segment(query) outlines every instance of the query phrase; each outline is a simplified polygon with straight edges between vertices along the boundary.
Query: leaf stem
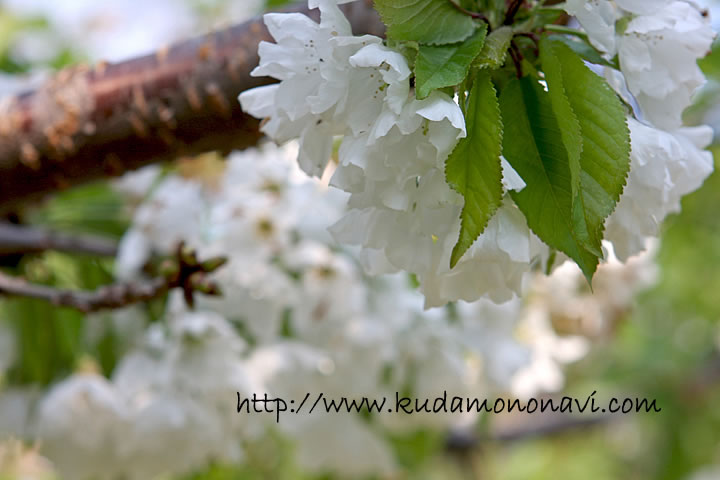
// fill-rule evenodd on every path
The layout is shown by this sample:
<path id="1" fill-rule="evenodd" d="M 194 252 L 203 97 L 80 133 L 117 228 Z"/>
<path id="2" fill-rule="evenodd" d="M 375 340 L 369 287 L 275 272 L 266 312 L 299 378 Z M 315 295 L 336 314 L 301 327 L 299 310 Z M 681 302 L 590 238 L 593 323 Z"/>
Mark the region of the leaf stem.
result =
<path id="1" fill-rule="evenodd" d="M 522 4 L 524 0 L 509 0 L 510 2 L 506 14 L 503 24 L 506 25 L 510 25 L 513 23 L 514 19 Z"/>
<path id="2" fill-rule="evenodd" d="M 469 16 L 474 19 L 478 19 L 486 23 L 488 28 L 488 34 L 492 29 L 489 19 L 483 14 L 478 12 L 473 12 L 464 8 L 453 0 L 448 0 L 457 10 L 464 14 Z"/>
<path id="3" fill-rule="evenodd" d="M 534 44 L 534 51 L 536 56 L 539 56 L 539 50 L 540 40 L 539 36 L 535 33 L 531 32 L 520 32 L 515 34 L 516 36 L 520 36 L 528 38 L 532 40 Z"/>
<path id="4" fill-rule="evenodd" d="M 545 31 L 556 33 L 576 36 L 586 41 L 590 40 L 589 39 L 588 34 L 579 30 L 560 25 L 546 25 L 544 28 Z"/>
<path id="5" fill-rule="evenodd" d="M 508 50 L 515 66 L 518 80 L 523 77 L 523 71 L 521 62 L 522 62 L 523 57 L 516 44 L 513 40 L 511 43 L 511 48 Z"/>

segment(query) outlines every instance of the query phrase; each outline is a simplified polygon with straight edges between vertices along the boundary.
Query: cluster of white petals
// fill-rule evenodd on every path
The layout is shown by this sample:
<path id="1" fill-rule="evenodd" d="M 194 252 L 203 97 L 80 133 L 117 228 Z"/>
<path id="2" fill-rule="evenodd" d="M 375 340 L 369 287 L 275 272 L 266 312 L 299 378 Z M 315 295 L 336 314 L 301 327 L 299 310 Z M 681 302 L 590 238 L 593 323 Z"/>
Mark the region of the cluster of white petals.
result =
<path id="1" fill-rule="evenodd" d="M 667 215 L 680 212 L 680 201 L 683 196 L 698 189 L 713 170 L 713 154 L 703 149 L 712 142 L 713 133 L 711 128 L 707 126 L 681 128 L 674 132 L 667 132 L 639 122 L 632 118 L 628 118 L 632 145 L 630 171 L 626 187 L 615 211 L 608 219 L 606 226 L 606 237 L 612 241 L 617 256 L 624 260 L 644 249 L 647 238 L 658 236 L 660 224 Z"/>
<path id="2" fill-rule="evenodd" d="M 403 55 L 384 46 L 380 38 L 371 36 L 354 37 L 334 0 L 319 2 L 321 21 L 319 25 L 300 14 L 266 14 L 265 21 L 277 44 L 260 43 L 260 63 L 253 75 L 268 75 L 280 80 L 279 84 L 257 88 L 240 94 L 244 110 L 266 120 L 261 130 L 278 143 L 300 138 L 299 164 L 308 175 L 321 176 L 331 156 L 334 136 L 343 136 L 330 184 L 350 194 L 347 214 L 330 229 L 336 239 L 345 245 L 360 245 L 362 266 L 371 274 L 405 271 L 416 275 L 429 308 L 457 300 L 473 301 L 485 297 L 501 303 L 521 293 L 521 281 L 534 259 L 547 253 L 547 249 L 529 230 L 523 217 L 509 197 L 480 238 L 453 269 L 449 267 L 452 248 L 458 239 L 463 198 L 448 186 L 444 172 L 445 161 L 459 139 L 466 135 L 464 117 L 457 103 L 445 93 L 435 92 L 422 101 L 415 98 L 410 88 L 411 71 Z M 521 189 L 524 184 L 505 161 L 505 184 L 510 188 Z"/>
<path id="3" fill-rule="evenodd" d="M 458 140 L 466 135 L 464 118 L 457 103 L 444 93 L 435 92 L 423 100 L 416 99 L 410 85 L 411 72 L 404 57 L 373 36 L 354 37 L 335 0 L 310 3 L 320 8 L 321 18 L 319 25 L 301 14 L 269 14 L 264 18 L 277 43 L 261 43 L 260 62 L 253 75 L 269 75 L 281 81 L 277 84 L 247 91 L 239 97 L 245 111 L 266 120 L 261 129 L 279 144 L 295 138 L 300 140 L 298 163 L 307 174 L 320 177 L 325 171 L 337 137 L 342 136 L 330 184 L 350 194 L 348 201 L 349 210 L 330 230 L 339 243 L 361 247 L 360 260 L 366 272 L 372 274 L 406 271 L 417 276 L 427 309 L 457 300 L 473 301 L 484 297 L 500 303 L 522 293 L 522 281 L 533 263 L 547 259 L 548 248 L 534 236 L 509 196 L 483 233 L 452 270 L 449 266 L 450 255 L 459 235 L 463 198 L 449 187 L 444 176 L 444 163 Z M 609 59 L 617 55 L 620 71 L 607 68 L 604 75 L 634 109 L 637 118 L 629 118 L 632 135 L 632 166 L 624 195 L 607 223 L 607 237 L 622 260 L 642 250 L 647 237 L 657 235 L 657 228 L 667 214 L 678 210 L 680 197 L 698 188 L 712 170 L 712 156 L 703 150 L 711 140 L 708 128 L 683 128 L 681 115 L 704 78 L 695 61 L 708 51 L 714 35 L 707 18 L 694 3 L 681 0 L 634 1 L 630 0 L 570 0 L 564 7 L 578 18 L 593 44 Z M 503 162 L 505 189 L 522 189 L 524 184 L 507 162 Z"/>
<path id="4" fill-rule="evenodd" d="M 391 474 L 399 468 L 388 439 L 420 430 L 445 430 L 477 421 L 478 413 L 380 413 L 368 419 L 352 413 L 283 414 L 277 424 L 275 414 L 237 413 L 237 391 L 244 397 L 268 395 L 298 402 L 308 393 L 322 393 L 330 399 L 395 398 L 396 391 L 431 402 L 442 395 L 492 399 L 502 394 L 531 395 L 563 386 L 563 364 L 583 357 L 588 343 L 576 337 L 555 334 L 549 306 L 559 302 L 534 300 L 526 305 L 517 297 L 499 305 L 488 300 L 424 310 L 423 298 L 406 274 L 367 277 L 352 251 L 338 250 L 326 229 L 345 214 L 348 195 L 307 177 L 296 167 L 297 146 L 293 143 L 281 149 L 271 145 L 230 156 L 222 177 L 197 179 L 171 175 L 159 180 L 136 211 L 133 226 L 123 239 L 117 271 L 125 279 L 139 278 L 150 254 L 171 254 L 181 239 L 197 250 L 201 259 L 221 253 L 230 261 L 213 276 L 226 295 L 220 298 L 197 296 L 196 311 L 188 311 L 180 294 L 172 294 L 162 321 L 150 323 L 144 308 L 135 307 L 94 317 L 88 322 L 96 328 L 110 328 L 119 338 L 120 360 L 109 380 L 87 368 L 54 385 L 48 392 L 9 389 L 0 394 L 0 432 L 39 440 L 42 454 L 51 460 L 64 479 L 145 479 L 168 473 L 182 473 L 203 468 L 210 462 L 253 463 L 253 445 L 278 432 L 293 445 L 294 459 L 305 472 L 331 472 L 348 477 Z M 102 331 L 89 332 L 89 343 L 103 337 Z M 575 288 L 562 294 L 563 302 L 574 297 Z M 561 294 L 555 288 L 541 296 Z"/>
<path id="5" fill-rule="evenodd" d="M 609 58 L 617 57 L 628 88 L 637 101 L 644 117 L 658 127 L 668 130 L 679 128 L 682 124 L 681 112 L 691 104 L 693 94 L 706 80 L 696 62 L 707 54 L 715 36 L 706 11 L 702 11 L 694 2 L 685 0 L 568 0 L 565 9 L 575 16 L 588 34 L 591 42 Z"/>
<path id="6" fill-rule="evenodd" d="M 411 71 L 404 56 L 373 36 L 354 36 L 336 0 L 309 0 L 309 7 L 320 9 L 320 24 L 301 14 L 267 14 L 264 20 L 277 43 L 262 43 L 256 75 L 274 77 L 281 82 L 242 93 L 243 109 L 263 119 L 262 131 L 284 147 L 268 145 L 231 156 L 221 177 L 202 180 L 148 170 L 117 187 L 141 203 L 120 248 L 116 276 L 129 281 L 139 279 L 149 258 L 172 253 L 181 241 L 196 250 L 200 259 L 223 254 L 229 262 L 212 277 L 226 295 L 197 298 L 196 311 L 189 311 L 179 292 L 171 295 L 161 321 L 151 322 L 142 308 L 129 308 L 91 321 L 124 337 L 123 356 L 110 379 L 93 372 L 78 372 L 44 392 L 6 389 L 0 396 L 0 431 L 40 440 L 42 451 L 66 479 L 143 479 L 189 472 L 215 462 L 253 462 L 251 444 L 279 434 L 292 443 L 295 460 L 303 471 L 351 476 L 391 476 L 398 468 L 388 438 L 422 429 L 446 429 L 475 421 L 479 415 L 383 413 L 366 417 L 344 413 L 282 414 L 236 413 L 237 393 L 300 400 L 308 393 L 338 399 L 391 398 L 399 391 L 423 400 L 446 395 L 485 399 L 508 392 L 524 398 L 563 387 L 563 366 L 586 355 L 589 337 L 602 335 L 631 304 L 634 293 L 654 282 L 655 272 L 650 255 L 619 263 L 644 249 L 666 215 L 679 210 L 680 197 L 698 188 L 712 169 L 712 156 L 702 150 L 711 140 L 708 128 L 683 128 L 680 115 L 703 78 L 693 62 L 707 51 L 712 34 L 700 11 L 690 2 L 671 0 L 568 0 L 565 8 L 578 18 L 594 45 L 610 58 L 618 54 L 620 72 L 605 72 L 621 95 L 636 105 L 636 118 L 628 118 L 632 140 L 631 169 L 625 191 L 606 228 L 608 263 L 600 266 L 591 296 L 577 267 L 567 262 L 548 277 L 529 273 L 533 264 L 545 264 L 549 250 L 528 228 L 524 217 L 508 196 L 481 236 L 451 270 L 448 259 L 459 234 L 463 198 L 446 184 L 444 162 L 458 140 L 466 135 L 463 113 L 452 98 L 439 91 L 420 101 L 410 87 Z M 503 159 L 504 189 L 521 190 L 525 184 Z M 338 160 L 328 167 L 339 136 Z M 320 177 L 330 170 L 326 184 L 306 176 Z M 0 371 L 13 359 L 0 358 Z"/>
<path id="7" fill-rule="evenodd" d="M 78 373 L 53 387 L 39 404 L 36 421 L 38 438 L 43 439 L 43 450 L 64 478 L 112 478 L 145 479 L 164 474 L 185 473 L 217 459 L 239 463 L 243 457 L 238 437 L 251 435 L 253 418 L 229 415 L 235 409 L 235 400 L 229 393 L 236 391 L 246 393 L 252 390 L 252 386 L 241 361 L 245 343 L 222 317 L 211 312 L 177 315 L 165 333 L 157 326 L 148 330 L 147 341 L 122 359 L 111 379 L 90 373 Z"/>
<path id="8" fill-rule="evenodd" d="M 592 292 L 583 274 L 575 263 L 566 260 L 548 276 L 537 273 L 533 277 L 527 294 L 522 326 L 519 332 L 520 338 L 533 338 L 532 361 L 517 372 L 512 378 L 512 391 L 521 398 L 530 397 L 539 391 L 559 391 L 565 383 L 562 365 L 578 360 L 585 356 L 591 346 L 591 340 L 611 337 L 640 292 L 654 285 L 658 278 L 658 268 L 654 262 L 657 240 L 649 240 L 647 250 L 625 262 L 618 260 L 609 241 L 604 243 L 608 261 L 600 265 L 594 277 Z"/>
<path id="9" fill-rule="evenodd" d="M 708 14 L 690 0 L 569 0 L 564 7 L 570 14 L 574 15 L 587 33 L 592 44 L 610 59 L 617 55 L 620 71 L 607 67 L 605 73 L 610 83 L 633 108 L 635 116 L 628 119 L 632 146 L 630 174 L 622 197 L 615 212 L 606 223 L 606 238 L 612 242 L 618 258 L 625 259 L 643 250 L 647 238 L 656 236 L 660 224 L 668 214 L 680 211 L 681 197 L 696 190 L 713 170 L 712 154 L 703 150 L 713 141 L 710 127 L 683 128 L 682 113 L 691 103 L 694 93 L 706 80 L 696 61 L 708 53 L 715 36 Z"/>

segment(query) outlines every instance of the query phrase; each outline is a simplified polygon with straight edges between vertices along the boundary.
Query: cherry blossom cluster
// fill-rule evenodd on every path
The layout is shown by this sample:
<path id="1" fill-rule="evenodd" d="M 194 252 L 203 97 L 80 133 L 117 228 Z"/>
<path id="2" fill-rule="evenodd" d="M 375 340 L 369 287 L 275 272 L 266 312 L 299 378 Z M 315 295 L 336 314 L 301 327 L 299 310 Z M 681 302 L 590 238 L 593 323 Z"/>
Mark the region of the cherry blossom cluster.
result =
<path id="1" fill-rule="evenodd" d="M 634 117 L 628 117 L 632 144 L 630 174 L 623 194 L 615 212 L 606 223 L 606 236 L 614 245 L 616 254 L 623 260 L 643 249 L 647 237 L 657 236 L 660 224 L 668 214 L 680 211 L 680 198 L 698 188 L 713 170 L 713 156 L 703 149 L 711 143 L 714 134 L 709 126 L 683 127 L 682 113 L 691 103 L 693 95 L 706 80 L 696 61 L 709 53 L 715 34 L 711 27 L 708 12 L 701 10 L 693 1 L 677 0 L 568 0 L 566 10 L 575 16 L 588 35 L 590 42 L 608 58 L 617 57 L 620 69 L 604 68 L 605 78 L 633 108 Z"/>
<path id="2" fill-rule="evenodd" d="M 362 246 L 361 260 L 366 271 L 373 274 L 406 271 L 416 275 L 426 299 L 426 307 L 438 306 L 457 299 L 471 301 L 487 296 L 498 302 L 507 301 L 520 292 L 523 274 L 529 271 L 531 262 L 546 255 L 548 250 L 529 230 L 522 215 L 509 198 L 471 249 L 451 272 L 449 265 L 450 253 L 459 236 L 462 198 L 448 186 L 444 175 L 445 161 L 458 140 L 466 135 L 464 117 L 458 104 L 445 93 L 435 92 L 423 100 L 416 100 L 410 88 L 411 71 L 403 55 L 383 45 L 382 39 L 372 36 L 353 37 L 349 24 L 333 0 L 310 2 L 310 7 L 320 7 L 321 21 L 319 25 L 300 14 L 266 14 L 265 21 L 277 44 L 262 42 L 259 49 L 261 62 L 252 75 L 270 75 L 282 81 L 278 84 L 251 90 L 239 96 L 243 108 L 255 116 L 269 119 L 262 129 L 268 136 L 281 143 L 293 138 L 300 138 L 299 164 L 308 175 L 320 176 L 324 171 L 331 156 L 335 135 L 344 135 L 338 154 L 338 164 L 330 181 L 331 185 L 350 193 L 348 213 L 330 229 L 340 243 Z M 505 161 L 504 183 L 508 189 L 521 189 L 525 184 Z"/>
<path id="3" fill-rule="evenodd" d="M 464 116 L 456 100 L 439 90 L 422 100 L 416 99 L 411 83 L 412 72 L 404 56 L 373 36 L 354 36 L 335 0 L 313 0 L 308 5 L 321 11 L 319 24 L 300 14 L 266 14 L 265 21 L 276 43 L 260 43 L 260 63 L 252 75 L 275 77 L 280 83 L 243 92 L 239 99 L 245 111 L 266 120 L 261 130 L 278 143 L 300 139 L 299 164 L 308 175 L 321 176 L 334 154 L 337 161 L 330 184 L 350 194 L 347 213 L 329 229 L 341 244 L 361 246 L 361 263 L 369 274 L 404 271 L 416 275 L 428 308 L 452 301 L 488 298 L 500 303 L 522 293 L 522 279 L 534 265 L 545 265 L 550 251 L 529 229 L 525 219 L 508 194 L 484 231 L 453 269 L 449 265 L 451 252 L 458 239 L 463 198 L 446 184 L 445 162 L 458 140 L 466 135 Z M 571 0 L 565 5 L 585 29 L 593 45 L 609 59 L 618 56 L 620 71 L 605 67 L 605 77 L 635 111 L 628 119 L 632 140 L 631 168 L 625 191 L 613 215 L 606 221 L 606 236 L 621 260 L 642 251 L 647 237 L 657 236 L 658 226 L 668 213 L 679 210 L 679 198 L 699 187 L 712 170 L 712 155 L 702 149 L 712 140 L 709 127 L 682 128 L 681 114 L 704 79 L 695 61 L 707 53 L 714 34 L 702 12 L 691 2 L 662 0 L 647 2 L 596 0 Z M 503 183 L 507 191 L 523 189 L 524 181 L 503 159 Z M 343 136 L 336 153 L 333 145 Z"/>
<path id="4" fill-rule="evenodd" d="M 563 387 L 563 366 L 586 355 L 589 345 L 584 332 L 561 336 L 554 332 L 554 319 L 593 315 L 590 320 L 607 319 L 600 302 L 620 291 L 631 292 L 647 284 L 625 267 L 601 268 L 598 279 L 608 277 L 593 297 L 580 300 L 576 283 L 583 278 L 571 264 L 548 279 L 556 286 L 548 287 L 535 277 L 527 304 L 517 298 L 499 305 L 487 300 L 424 311 L 423 298 L 405 274 L 367 277 L 353 252 L 336 248 L 326 228 L 344 214 L 348 195 L 309 178 L 296 167 L 297 145 L 291 144 L 281 149 L 270 145 L 231 156 L 221 177 L 186 178 L 174 174 L 158 180 L 156 169 L 142 172 L 122 181 L 122 190 L 138 196 L 139 185 L 156 185 L 136 211 L 133 226 L 123 239 L 116 274 L 126 280 L 138 279 L 149 256 L 171 253 L 181 239 L 204 255 L 224 254 L 230 262 L 213 275 L 225 294 L 222 298 L 199 297 L 195 311 L 189 311 L 179 295 L 172 295 L 161 321 L 151 323 L 142 305 L 88 319 L 87 343 L 98 342 L 109 329 L 121 339 L 118 365 L 108 379 L 87 366 L 45 391 L 11 388 L 0 394 L 0 431 L 40 441 L 41 451 L 65 478 L 146 478 L 204 468 L 211 460 L 235 463 L 252 462 L 250 446 L 278 430 L 294 447 L 298 464 L 308 472 L 333 472 L 346 476 L 392 473 L 399 468 L 387 438 L 422 429 L 442 431 L 474 422 L 478 415 L 426 414 L 382 414 L 366 420 L 351 414 L 285 415 L 277 425 L 273 415 L 237 415 L 235 393 L 301 399 L 308 392 L 322 392 L 331 397 L 393 397 L 398 391 L 420 398 L 433 398 L 443 394 L 489 398 L 506 391 L 524 398 Z M 650 258 L 632 267 L 639 272 L 653 272 Z M 0 333 L 0 342 L 13 343 L 10 332 Z M 626 307 L 633 300 L 631 295 L 616 300 Z M 583 308 L 561 310 L 583 300 Z M 3 363 L 12 365 L 11 355 Z"/>

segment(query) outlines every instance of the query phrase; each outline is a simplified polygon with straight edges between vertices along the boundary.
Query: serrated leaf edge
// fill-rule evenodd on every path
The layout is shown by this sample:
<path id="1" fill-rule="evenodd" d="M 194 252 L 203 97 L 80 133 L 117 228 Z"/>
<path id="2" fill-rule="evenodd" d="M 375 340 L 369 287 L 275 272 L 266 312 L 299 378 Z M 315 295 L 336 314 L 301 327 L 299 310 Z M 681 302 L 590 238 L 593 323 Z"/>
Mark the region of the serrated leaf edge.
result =
<path id="1" fill-rule="evenodd" d="M 478 233 L 466 249 L 461 253 L 457 253 L 460 246 L 460 241 L 462 234 L 466 227 L 465 212 L 467 205 L 465 201 L 460 215 L 461 223 L 461 229 L 456 243 L 451 254 L 450 269 L 454 268 L 462 257 L 472 246 L 482 234 L 485 230 L 490 221 L 497 212 L 503 203 L 502 197 L 500 202 L 491 209 L 484 223 L 481 227 Z M 498 100 L 494 104 L 495 112 L 501 123 L 498 134 L 498 154 L 497 159 L 499 164 L 502 151 L 502 146 L 504 138 L 504 129 L 502 125 L 502 116 Z M 444 173 L 446 181 L 450 187 L 465 199 L 465 197 L 456 184 L 448 180 L 448 175 L 447 171 L 448 163 L 446 159 Z M 498 93 L 490 80 L 490 86 L 496 98 Z M 448 157 L 448 160 L 460 145 L 459 141 Z M 464 140 L 470 137 L 466 137 L 460 140 Z"/>

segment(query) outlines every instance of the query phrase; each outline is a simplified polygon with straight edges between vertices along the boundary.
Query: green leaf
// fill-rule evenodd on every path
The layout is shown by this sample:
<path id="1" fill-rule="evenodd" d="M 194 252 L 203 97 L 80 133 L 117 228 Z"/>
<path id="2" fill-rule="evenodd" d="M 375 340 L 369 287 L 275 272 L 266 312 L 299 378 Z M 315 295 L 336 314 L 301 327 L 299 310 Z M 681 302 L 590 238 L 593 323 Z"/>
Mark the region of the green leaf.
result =
<path id="1" fill-rule="evenodd" d="M 537 81 L 528 76 L 520 80 L 514 78 L 504 89 L 500 98 L 500 105 L 505 127 L 503 146 L 503 155 L 527 184 L 521 192 L 510 192 L 517 205 L 526 217 L 529 226 L 537 236 L 549 246 L 565 253 L 577 263 L 589 281 L 597 268 L 598 256 L 586 249 L 581 229 L 576 226 L 573 215 L 573 199 L 568 154 L 564 146 L 559 124 L 555 117 L 550 96 Z"/>
<path id="2" fill-rule="evenodd" d="M 440 46 L 431 46 L 421 45 L 415 66 L 416 86 L 416 95 L 418 99 L 426 98 L 433 90 L 460 84 L 467 75 L 471 64 L 480 52 L 485 42 L 487 28 L 484 24 L 472 36 L 462 43 Z"/>
<path id="3" fill-rule="evenodd" d="M 567 101 L 579 125 L 580 140 L 582 144 L 580 159 L 580 194 L 576 197 L 573 215 L 587 247 L 591 251 L 601 256 L 601 243 L 603 236 L 605 220 L 613 212 L 623 190 L 630 165 L 630 140 L 625 111 L 621 102 L 607 83 L 589 69 L 575 52 L 562 42 L 544 38 L 541 44 L 541 58 L 550 62 L 543 63 L 550 92 L 559 94 L 561 84 Z M 553 107 L 565 140 L 570 136 L 571 122 L 567 121 L 567 112 L 562 101 L 554 102 Z M 569 141 L 576 141 L 575 136 Z M 568 152 L 575 151 L 568 147 Z M 548 69 L 553 63 L 557 64 Z"/>
<path id="4" fill-rule="evenodd" d="M 266 2 L 265 9 L 269 9 L 278 8 L 285 6 L 291 2 L 293 0 L 267 0 Z"/>
<path id="5" fill-rule="evenodd" d="M 716 38 L 712 46 L 710 53 L 705 57 L 698 60 L 698 64 L 707 77 L 711 77 L 712 79 L 717 81 L 720 80 L 720 38 Z"/>
<path id="6" fill-rule="evenodd" d="M 475 23 L 471 17 L 462 13 L 454 7 L 449 0 L 375 0 L 375 7 L 380 14 L 383 21 L 387 26 L 387 32 L 388 38 L 402 41 L 416 41 L 423 44 L 440 45 L 464 41 L 474 32 Z"/>
<path id="7" fill-rule="evenodd" d="M 554 113 L 557 120 L 564 146 L 568 154 L 571 181 L 572 197 L 576 198 L 580 182 L 580 159 L 583 148 L 583 141 L 579 122 L 571 105 L 566 92 L 563 66 L 553 46 L 558 45 L 552 42 L 545 36 L 540 42 L 540 57 Z"/>
<path id="8" fill-rule="evenodd" d="M 617 69 L 619 69 L 617 62 L 611 62 L 602 57 L 598 51 L 587 42 L 577 38 L 563 35 L 553 35 L 553 41 L 561 42 L 566 45 L 581 57 L 591 63 L 611 67 Z"/>
<path id="9" fill-rule="evenodd" d="M 503 26 L 495 30 L 488 35 L 483 48 L 481 52 L 474 62 L 475 66 L 481 68 L 498 69 L 505 63 L 505 59 L 513 36 L 513 31 L 511 27 L 507 26 Z"/>
<path id="10" fill-rule="evenodd" d="M 486 227 L 489 220 L 501 204 L 503 195 L 502 182 L 502 169 L 500 159 L 503 131 L 502 122 L 496 92 L 488 72 L 484 72 L 477 77 L 471 90 L 466 118 L 468 136 L 460 140 L 446 162 L 446 178 L 449 184 L 464 197 L 465 202 L 461 215 L 461 229 L 459 239 L 452 252 L 450 265 L 452 269 Z"/>

